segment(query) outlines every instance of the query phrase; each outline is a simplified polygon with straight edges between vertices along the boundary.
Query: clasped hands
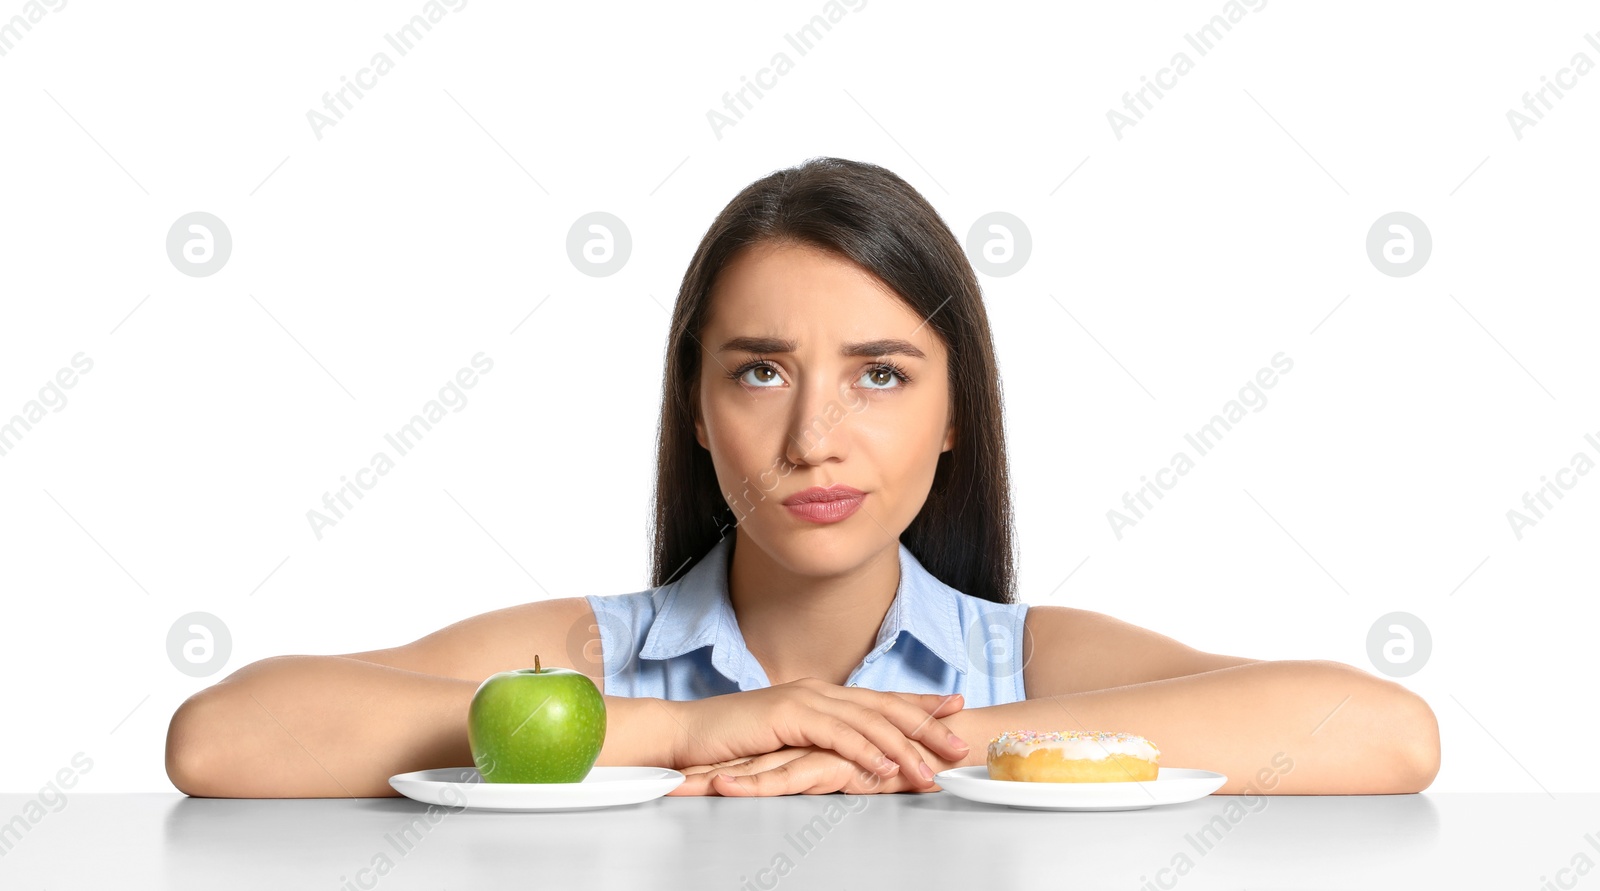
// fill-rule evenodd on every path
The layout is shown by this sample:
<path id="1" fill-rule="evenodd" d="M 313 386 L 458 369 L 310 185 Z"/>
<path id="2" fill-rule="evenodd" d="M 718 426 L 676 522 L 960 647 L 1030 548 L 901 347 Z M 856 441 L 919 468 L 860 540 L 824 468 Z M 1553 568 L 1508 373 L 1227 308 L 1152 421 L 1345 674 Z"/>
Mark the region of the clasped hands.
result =
<path id="1" fill-rule="evenodd" d="M 961 763 L 972 751 L 941 719 L 963 708 L 962 695 L 901 693 L 839 686 L 813 677 L 784 684 L 699 700 L 668 703 L 685 737 L 674 760 L 687 779 L 668 795 L 772 796 L 794 794 L 917 792 L 940 791 L 932 775 Z"/>

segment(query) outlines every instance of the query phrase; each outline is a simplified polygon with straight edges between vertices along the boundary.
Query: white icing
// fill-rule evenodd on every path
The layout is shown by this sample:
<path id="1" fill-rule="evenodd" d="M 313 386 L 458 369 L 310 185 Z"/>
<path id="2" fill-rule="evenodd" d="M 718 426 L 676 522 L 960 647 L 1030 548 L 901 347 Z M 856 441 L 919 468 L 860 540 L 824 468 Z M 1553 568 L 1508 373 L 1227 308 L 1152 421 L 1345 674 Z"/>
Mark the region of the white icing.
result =
<path id="1" fill-rule="evenodd" d="M 1153 743 L 1141 737 L 1129 735 L 1113 736 L 1087 736 L 1053 739 L 1046 737 L 1018 738 L 1004 734 L 989 743 L 989 755 L 1010 754 L 1023 756 L 1041 749 L 1059 750 L 1065 759 L 1102 761 L 1114 753 L 1152 761 L 1157 760 L 1160 753 Z"/>

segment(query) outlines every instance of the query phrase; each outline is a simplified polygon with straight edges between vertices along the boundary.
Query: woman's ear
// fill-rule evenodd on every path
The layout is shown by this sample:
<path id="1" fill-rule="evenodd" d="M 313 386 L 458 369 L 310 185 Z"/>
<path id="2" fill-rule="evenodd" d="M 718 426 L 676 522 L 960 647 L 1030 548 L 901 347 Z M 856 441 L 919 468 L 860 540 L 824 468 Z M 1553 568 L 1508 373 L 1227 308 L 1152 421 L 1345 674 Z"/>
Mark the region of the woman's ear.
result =
<path id="1" fill-rule="evenodd" d="M 955 422 L 951 421 L 947 428 L 947 432 L 942 451 L 952 451 L 956 440 L 957 429 Z"/>

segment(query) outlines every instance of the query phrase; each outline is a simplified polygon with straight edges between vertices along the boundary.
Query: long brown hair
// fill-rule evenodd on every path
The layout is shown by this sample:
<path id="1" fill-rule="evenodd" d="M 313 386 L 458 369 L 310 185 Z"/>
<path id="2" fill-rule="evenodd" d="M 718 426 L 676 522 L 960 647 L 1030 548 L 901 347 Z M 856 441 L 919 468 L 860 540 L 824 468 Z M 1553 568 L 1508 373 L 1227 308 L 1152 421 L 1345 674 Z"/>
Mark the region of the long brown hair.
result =
<path id="1" fill-rule="evenodd" d="M 824 156 L 771 174 L 746 186 L 713 221 L 690 262 L 675 303 L 666 358 L 656 479 L 652 587 L 665 585 L 722 538 L 729 506 L 718 485 L 710 455 L 696 440 L 692 399 L 701 364 L 701 337 L 716 276 L 740 250 L 762 242 L 794 242 L 830 251 L 868 270 L 887 285 L 935 331 L 947 350 L 956 438 L 953 449 L 940 454 L 927 500 L 900 540 L 931 574 L 958 591 L 998 603 L 1015 603 L 1012 515 L 998 373 L 988 322 L 976 276 L 957 239 L 925 198 L 897 175 L 882 166 Z"/>

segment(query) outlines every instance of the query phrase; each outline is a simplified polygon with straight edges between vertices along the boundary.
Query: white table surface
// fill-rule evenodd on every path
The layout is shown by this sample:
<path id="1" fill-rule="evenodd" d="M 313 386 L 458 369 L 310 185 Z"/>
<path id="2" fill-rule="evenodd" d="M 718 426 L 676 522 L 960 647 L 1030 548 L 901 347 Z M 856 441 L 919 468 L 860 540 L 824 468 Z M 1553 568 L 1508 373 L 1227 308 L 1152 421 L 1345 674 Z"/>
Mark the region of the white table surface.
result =
<path id="1" fill-rule="evenodd" d="M 1600 865 L 1600 795 L 1430 794 L 1387 796 L 1220 796 L 1140 811 L 1100 813 L 1039 812 L 977 804 L 942 791 L 864 796 L 671 797 L 603 810 L 543 814 L 453 810 L 430 806 L 403 798 L 238 800 L 188 798 L 178 794 L 72 794 L 18 838 L 0 837 L 0 888 L 330 889 L 649 888 L 1114 888 L 1135 891 L 1177 888 L 1544 888 L 1600 888 L 1600 874 L 1557 873 L 1581 855 Z M 1215 816 L 1227 821 L 1231 803 L 1235 822 L 1206 850 L 1190 841 Z M 33 796 L 0 794 L 0 820 L 11 821 Z M 418 819 L 417 842 L 405 851 L 390 840 Z M 808 822 L 816 826 L 813 844 L 797 841 Z"/>

